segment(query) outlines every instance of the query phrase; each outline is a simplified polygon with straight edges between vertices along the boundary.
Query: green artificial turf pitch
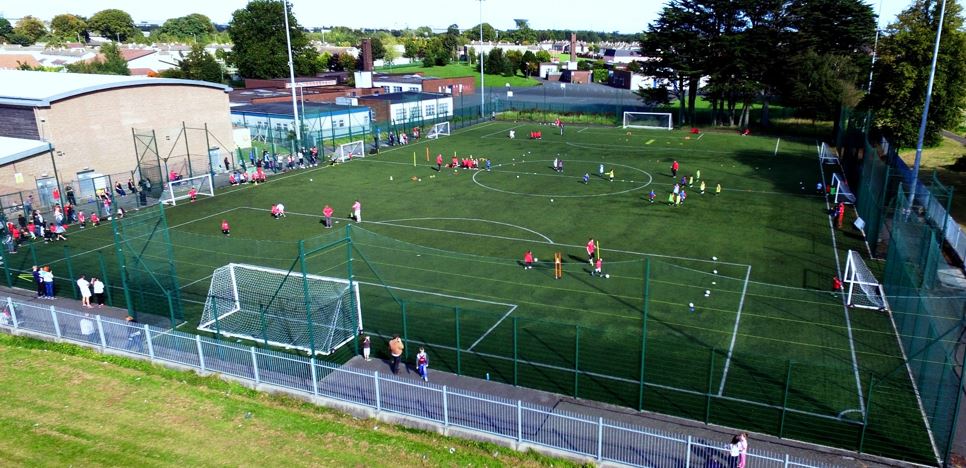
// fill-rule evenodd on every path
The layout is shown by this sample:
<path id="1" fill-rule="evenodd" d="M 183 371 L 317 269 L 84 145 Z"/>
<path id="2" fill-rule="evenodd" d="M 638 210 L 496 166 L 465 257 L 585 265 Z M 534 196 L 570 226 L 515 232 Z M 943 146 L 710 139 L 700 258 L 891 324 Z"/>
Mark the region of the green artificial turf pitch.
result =
<path id="1" fill-rule="evenodd" d="M 693 135 L 685 132 L 568 126 L 563 136 L 554 127 L 518 122 L 490 122 L 454 132 L 451 136 L 399 146 L 344 164 L 300 170 L 271 177 L 267 184 L 220 189 L 215 196 L 165 209 L 188 330 L 196 328 L 213 269 L 233 261 L 299 271 L 297 241 L 304 238 L 308 273 L 345 278 L 351 270 L 360 287 L 364 327 L 379 353 L 390 335 L 403 334 L 411 349 L 425 344 L 437 369 L 848 448 L 881 446 L 880 453 L 928 454 L 928 441 L 906 377 L 894 377 L 868 409 L 869 427 L 861 429 L 872 376 L 889 373 L 903 362 L 886 314 L 843 307 L 842 297 L 830 294 L 831 277 L 843 266 L 847 248 L 864 251 L 861 238 L 849 229 L 833 229 L 814 184 L 830 173 L 819 164 L 815 141 L 715 132 Z M 100 271 L 100 254 L 111 271 L 117 269 L 109 226 L 74 233 L 69 242 L 73 276 L 85 268 Z M 490 171 L 435 167 L 435 155 L 491 159 Z M 39 246 L 10 264 L 28 271 L 33 254 L 62 268 L 63 245 Z M 590 237 L 598 240 L 606 278 L 592 276 L 584 247 Z M 682 206 L 668 206 L 668 194 L 679 177 L 696 177 Z M 338 223 L 329 231 L 319 223 L 324 204 L 333 205 Z M 346 217 L 354 199 L 363 203 L 363 223 L 355 224 Z M 563 279 L 554 279 L 552 260 L 557 251 L 563 256 Z M 539 260 L 534 269 L 523 269 L 522 255 L 529 248 Z M 274 220 L 268 208 L 282 201 L 288 217 Z M 166 266 L 166 252 L 154 246 L 150 255 Z M 354 347 L 348 346 L 328 358 L 347 360 Z M 231 222 L 231 238 L 219 234 L 222 218 Z M 115 304 L 123 300 L 116 277 L 111 285 Z M 562 173 L 551 169 L 555 158 L 565 161 Z M 542 130 L 542 140 L 527 139 L 531 130 Z M 671 176 L 671 163 L 680 162 L 677 178 Z M 615 178 L 598 175 L 601 163 Z M 154 300 L 160 314 L 166 301 Z"/>

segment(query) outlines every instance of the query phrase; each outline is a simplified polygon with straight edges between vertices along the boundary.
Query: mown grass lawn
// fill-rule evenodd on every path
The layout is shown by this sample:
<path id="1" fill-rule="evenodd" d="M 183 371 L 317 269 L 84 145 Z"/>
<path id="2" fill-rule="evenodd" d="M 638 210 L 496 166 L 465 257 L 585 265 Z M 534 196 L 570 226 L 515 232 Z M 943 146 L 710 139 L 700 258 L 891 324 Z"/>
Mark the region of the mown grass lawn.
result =
<path id="1" fill-rule="evenodd" d="M 135 466 L 143 467 L 194 466 L 570 466 L 569 462 L 487 444 L 446 437 L 427 432 L 392 426 L 378 421 L 360 419 L 289 398 L 267 395 L 212 377 L 204 378 L 190 372 L 173 371 L 136 360 L 107 356 L 76 346 L 52 343 L 0 334 L 0 393 L 4 400 L 0 421 L 5 433 L 0 439 L 0 457 L 2 466 Z"/>
<path id="2" fill-rule="evenodd" d="M 425 67 L 420 64 L 416 64 L 403 66 L 385 67 L 379 69 L 380 72 L 389 73 L 414 73 L 421 72 L 426 76 L 445 78 L 473 76 L 477 87 L 480 85 L 480 79 L 479 66 L 462 63 L 451 63 L 445 66 Z M 513 87 L 537 86 L 540 82 L 532 77 L 525 77 L 519 74 L 512 76 L 505 76 L 501 74 L 487 74 L 485 76 L 487 86 L 500 86 L 508 82 Z"/>

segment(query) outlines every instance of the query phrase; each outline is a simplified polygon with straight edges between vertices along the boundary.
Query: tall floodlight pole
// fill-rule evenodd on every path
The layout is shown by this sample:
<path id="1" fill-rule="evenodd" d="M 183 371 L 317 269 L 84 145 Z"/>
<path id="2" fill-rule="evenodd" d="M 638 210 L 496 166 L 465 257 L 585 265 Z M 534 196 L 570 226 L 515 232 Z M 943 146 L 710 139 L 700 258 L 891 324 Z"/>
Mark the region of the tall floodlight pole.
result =
<path id="1" fill-rule="evenodd" d="M 924 107 L 919 128 L 912 180 L 913 187 L 910 188 L 909 205 L 910 209 L 915 200 L 921 157 L 932 93 L 940 43 L 943 27 L 944 18 L 946 6 L 946 0 L 943 0 L 939 20 L 935 42 Z"/>
<path id="2" fill-rule="evenodd" d="M 282 0 L 283 6 L 285 31 L 287 47 L 288 63 L 290 74 L 291 97 L 294 117 L 293 121 L 295 128 L 296 146 L 294 150 L 297 151 L 301 144 L 301 123 L 297 105 L 295 77 L 294 70 L 294 63 L 292 53 L 289 22 L 288 19 L 287 0 Z"/>
<path id="3" fill-rule="evenodd" d="M 881 18 L 882 0 L 880 0 L 878 10 L 878 15 L 876 29 L 876 33 L 874 43 L 873 53 L 871 61 L 870 71 L 869 76 L 867 93 L 871 95 L 873 80 L 874 68 L 877 58 L 877 46 L 881 28 L 880 27 Z"/>
<path id="4" fill-rule="evenodd" d="M 479 9 L 480 11 L 480 56 L 479 60 L 480 64 L 481 84 L 480 86 L 481 102 L 480 114 L 481 118 L 485 118 L 485 113 L 484 106 L 485 108 L 484 93 L 485 88 L 484 79 L 483 56 L 483 21 L 482 10 L 483 0 L 479 0 L 480 5 Z"/>

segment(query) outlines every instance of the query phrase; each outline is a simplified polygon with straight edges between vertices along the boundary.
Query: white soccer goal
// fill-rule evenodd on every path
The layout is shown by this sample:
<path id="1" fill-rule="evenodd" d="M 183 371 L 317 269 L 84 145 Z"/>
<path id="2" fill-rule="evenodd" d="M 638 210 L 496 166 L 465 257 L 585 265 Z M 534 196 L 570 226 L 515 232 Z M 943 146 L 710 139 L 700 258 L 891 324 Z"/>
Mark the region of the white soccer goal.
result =
<path id="1" fill-rule="evenodd" d="M 434 125 L 427 134 L 427 138 L 432 139 L 436 139 L 442 136 L 450 136 L 450 121 L 445 122 L 441 122 Z"/>
<path id="2" fill-rule="evenodd" d="M 839 164 L 839 160 L 836 151 L 824 142 L 821 145 L 819 156 L 820 156 L 820 162 L 824 164 Z"/>
<path id="3" fill-rule="evenodd" d="M 356 158 L 366 157 L 364 142 L 361 140 L 351 142 L 339 145 L 333 153 L 331 157 L 331 161 L 336 162 L 344 162 Z"/>
<path id="4" fill-rule="evenodd" d="M 844 283 L 847 287 L 847 306 L 878 310 L 884 310 L 888 308 L 883 289 L 858 253 L 849 249 L 846 263 Z"/>
<path id="5" fill-rule="evenodd" d="M 231 337 L 242 338 L 282 347 L 310 352 L 314 348 L 317 354 L 327 355 L 353 340 L 357 332 L 363 328 L 358 285 L 344 279 L 309 275 L 259 266 L 233 263 L 217 268 L 213 273 L 208 294 L 198 329 Z"/>
<path id="6" fill-rule="evenodd" d="M 206 174 L 199 176 L 191 177 L 169 182 L 167 185 L 163 196 L 161 202 L 166 204 L 175 205 L 182 200 L 189 199 L 191 195 L 191 189 L 194 188 L 197 196 L 214 196 L 212 180 L 210 174 Z"/>
<path id="7" fill-rule="evenodd" d="M 856 198 L 851 190 L 845 178 L 837 173 L 832 173 L 832 179 L 831 186 L 834 190 L 834 195 L 833 200 L 835 204 L 842 202 L 849 204 L 855 204 Z"/>
<path id="8" fill-rule="evenodd" d="M 623 128 L 660 129 L 673 130 L 673 115 L 669 113 L 637 112 L 623 112 Z"/>

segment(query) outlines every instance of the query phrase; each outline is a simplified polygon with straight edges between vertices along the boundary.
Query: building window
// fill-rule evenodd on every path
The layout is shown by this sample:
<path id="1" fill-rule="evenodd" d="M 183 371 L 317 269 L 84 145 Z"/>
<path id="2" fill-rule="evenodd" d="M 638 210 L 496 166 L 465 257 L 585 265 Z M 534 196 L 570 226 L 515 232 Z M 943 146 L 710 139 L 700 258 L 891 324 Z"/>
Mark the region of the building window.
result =
<path id="1" fill-rule="evenodd" d="M 419 119 L 420 115 L 420 108 L 418 105 L 410 108 L 410 118 L 411 120 L 415 120 Z"/>
<path id="2" fill-rule="evenodd" d="M 387 85 L 388 86 L 383 86 L 382 89 L 387 93 L 391 92 L 391 87 Z"/>
<path id="3" fill-rule="evenodd" d="M 401 106 L 400 106 L 395 109 L 395 120 L 400 122 L 404 120 L 405 118 L 405 109 Z"/>
<path id="4" fill-rule="evenodd" d="M 393 92 L 402 92 L 402 87 L 400 86 L 394 86 L 393 88 Z"/>
<path id="5" fill-rule="evenodd" d="M 439 103 L 438 108 L 438 114 L 444 116 L 450 115 L 449 114 L 449 107 L 448 103 Z"/>
<path id="6" fill-rule="evenodd" d="M 435 116 L 435 105 L 433 104 L 427 104 L 425 108 L 425 114 L 426 118 Z"/>
<path id="7" fill-rule="evenodd" d="M 344 119 L 340 119 L 337 121 L 338 127 L 340 127 L 341 128 L 345 126 L 345 122 Z"/>

